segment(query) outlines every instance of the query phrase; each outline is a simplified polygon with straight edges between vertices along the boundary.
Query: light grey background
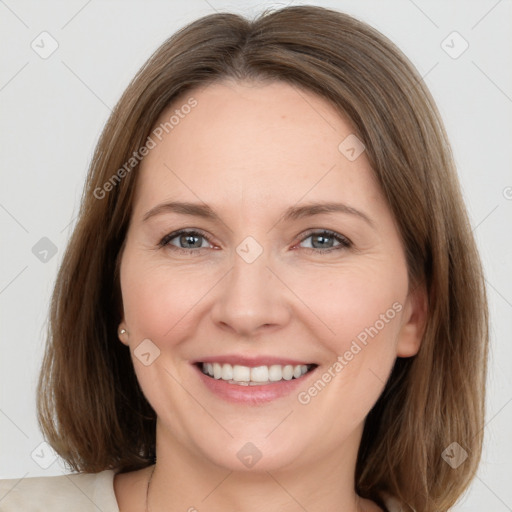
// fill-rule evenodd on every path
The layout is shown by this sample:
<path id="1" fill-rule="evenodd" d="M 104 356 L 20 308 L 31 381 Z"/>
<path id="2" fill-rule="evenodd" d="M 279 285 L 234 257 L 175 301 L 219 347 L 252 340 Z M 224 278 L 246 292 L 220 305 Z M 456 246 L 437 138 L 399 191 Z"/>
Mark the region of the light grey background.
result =
<path id="1" fill-rule="evenodd" d="M 512 4 L 510 0 L 451 1 L 401 0 L 350 0 L 295 2 L 196 0 L 187 2 L 74 0 L 38 2 L 34 1 L 0 0 L 0 42 L 1 46 L 0 91 L 0 139 L 2 143 L 0 205 L 1 241 L 0 290 L 1 326 L 0 393 L 0 478 L 66 474 L 60 458 L 54 461 L 40 434 L 35 418 L 35 388 L 44 345 L 45 324 L 52 287 L 76 215 L 87 166 L 104 123 L 131 78 L 148 57 L 174 31 L 198 17 L 218 11 L 229 11 L 253 16 L 265 7 L 307 3 L 340 9 L 371 24 L 397 44 L 418 68 L 437 102 L 450 137 L 467 206 L 486 270 L 491 316 L 491 350 L 485 447 L 479 472 L 470 489 L 454 511 L 512 511 L 512 338 L 511 220 L 512 216 Z M 56 246 L 56 255 L 32 248 L 45 236 Z M 59 47 L 47 58 L 40 57 L 31 44 L 41 53 L 50 51 L 53 37 Z M 452 57 L 463 49 L 464 39 L 470 47 L 456 59 Z M 39 36 L 44 30 L 52 36 Z"/>

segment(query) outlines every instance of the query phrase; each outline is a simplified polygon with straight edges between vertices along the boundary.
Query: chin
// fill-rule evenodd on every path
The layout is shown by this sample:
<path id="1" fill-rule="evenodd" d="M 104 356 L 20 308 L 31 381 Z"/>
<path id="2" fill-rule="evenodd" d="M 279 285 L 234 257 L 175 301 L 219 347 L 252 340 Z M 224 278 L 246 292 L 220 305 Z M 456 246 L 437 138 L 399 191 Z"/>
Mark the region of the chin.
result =
<path id="1" fill-rule="evenodd" d="M 214 453 L 204 454 L 210 459 L 212 463 L 227 470 L 235 472 L 251 474 L 264 474 L 284 469 L 295 465 L 300 452 L 295 448 L 291 450 L 275 447 L 268 443 L 267 446 L 259 446 L 257 442 L 247 441 L 235 441 L 221 453 L 217 451 Z"/>

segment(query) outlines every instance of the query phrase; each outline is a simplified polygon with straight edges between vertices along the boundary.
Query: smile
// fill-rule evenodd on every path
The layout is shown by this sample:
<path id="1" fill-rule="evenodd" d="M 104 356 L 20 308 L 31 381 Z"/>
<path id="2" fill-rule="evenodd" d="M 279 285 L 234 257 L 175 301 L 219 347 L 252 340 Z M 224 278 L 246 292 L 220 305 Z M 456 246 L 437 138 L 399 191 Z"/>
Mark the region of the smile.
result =
<path id="1" fill-rule="evenodd" d="M 199 367 L 205 375 L 214 379 L 228 382 L 230 384 L 245 386 L 256 386 L 274 383 L 281 381 L 289 381 L 293 379 L 299 379 L 306 374 L 316 366 L 315 364 L 287 365 L 282 365 L 276 364 L 268 366 L 263 365 L 261 366 L 252 367 L 241 365 L 234 365 L 226 363 L 209 362 L 207 363 L 199 363 Z"/>

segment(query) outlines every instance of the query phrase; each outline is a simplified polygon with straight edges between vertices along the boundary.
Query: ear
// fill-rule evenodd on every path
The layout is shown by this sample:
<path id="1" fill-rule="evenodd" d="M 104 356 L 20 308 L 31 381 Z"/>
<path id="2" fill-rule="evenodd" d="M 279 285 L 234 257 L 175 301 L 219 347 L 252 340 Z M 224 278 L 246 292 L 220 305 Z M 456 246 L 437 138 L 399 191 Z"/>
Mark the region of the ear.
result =
<path id="1" fill-rule="evenodd" d="M 118 327 L 118 337 L 121 342 L 127 346 L 129 346 L 129 342 L 128 331 L 123 318 Z"/>
<path id="2" fill-rule="evenodd" d="M 427 293 L 423 283 L 414 288 L 408 295 L 404 309 L 401 328 L 398 335 L 397 352 L 397 357 L 410 357 L 416 355 L 420 348 L 423 336 L 426 326 L 428 307 Z"/>

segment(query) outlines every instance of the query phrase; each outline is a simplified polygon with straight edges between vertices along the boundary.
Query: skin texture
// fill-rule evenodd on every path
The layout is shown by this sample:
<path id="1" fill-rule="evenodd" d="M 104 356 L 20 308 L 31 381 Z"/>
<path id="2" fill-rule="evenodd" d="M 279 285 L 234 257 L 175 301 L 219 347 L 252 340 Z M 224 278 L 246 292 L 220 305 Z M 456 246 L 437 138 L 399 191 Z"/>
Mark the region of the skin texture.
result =
<path id="1" fill-rule="evenodd" d="M 354 471 L 364 420 L 382 391 L 396 358 L 413 356 L 419 348 L 425 320 L 425 294 L 419 287 L 410 294 L 404 250 L 392 215 L 378 187 L 364 152 L 352 162 L 337 147 L 354 129 L 324 99 L 281 82 L 266 83 L 224 81 L 188 93 L 160 116 L 163 122 L 192 95 L 199 102 L 149 153 L 141 165 L 132 216 L 121 264 L 121 285 L 124 309 L 122 343 L 129 346 L 140 386 L 157 414 L 157 462 L 149 496 L 150 510 L 251 511 L 332 511 L 381 510 L 372 502 L 358 498 L 354 490 Z M 230 354 L 287 357 L 320 365 L 298 390 L 305 391 L 349 349 L 356 337 L 396 303 L 402 308 L 368 342 L 307 405 L 299 403 L 296 392 L 263 405 L 233 404 L 214 395 L 202 382 L 191 362 L 209 356 Z M 149 473 L 150 469 L 115 476 L 115 491 L 122 511 L 143 510 Z M 365 213 L 372 221 L 373 227 L 353 214 L 329 213 L 284 222 L 281 217 L 287 207 L 322 201 L 342 202 Z M 222 218 L 220 222 L 169 212 L 141 220 L 151 208 L 170 201 L 206 203 Z M 147 338 L 161 351 L 159 357 L 146 367 L 132 352 Z M 264 252 L 249 264 L 235 250 L 248 235 L 255 239 Z M 163 236 L 183 228 L 204 230 L 208 239 L 173 238 L 165 248 L 158 245 Z M 236 454 L 248 441 L 254 444 L 263 456 L 251 469 L 244 466 Z M 317 232 L 328 228 L 353 242 L 347 249 L 332 237 L 322 244 Z M 192 255 L 171 250 L 181 247 L 197 251 Z"/>

